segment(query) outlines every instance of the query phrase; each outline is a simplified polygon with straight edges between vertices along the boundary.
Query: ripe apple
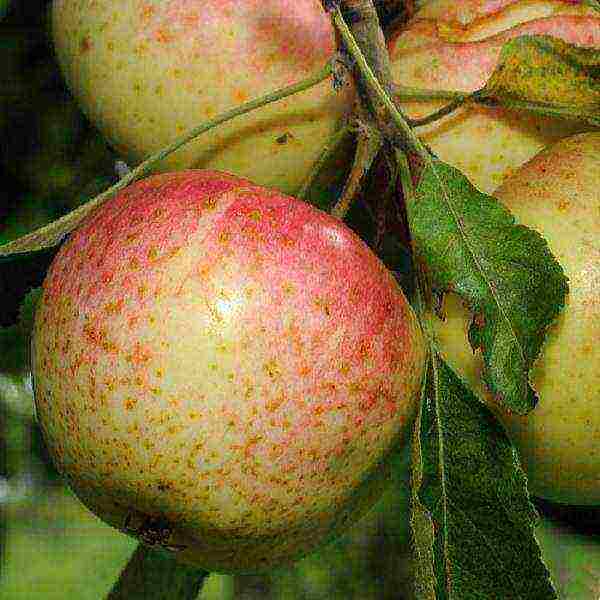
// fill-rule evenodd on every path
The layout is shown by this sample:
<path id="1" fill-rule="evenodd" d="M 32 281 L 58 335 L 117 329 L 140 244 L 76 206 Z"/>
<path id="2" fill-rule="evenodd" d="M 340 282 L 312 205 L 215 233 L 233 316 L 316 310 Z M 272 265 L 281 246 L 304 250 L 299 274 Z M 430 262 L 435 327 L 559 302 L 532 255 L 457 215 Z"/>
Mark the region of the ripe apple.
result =
<path id="1" fill-rule="evenodd" d="M 390 47 L 395 82 L 404 86 L 441 90 L 475 91 L 483 86 L 493 71 L 503 44 L 513 37 L 528 34 L 547 34 L 577 45 L 600 48 L 600 16 L 591 8 L 565 0 L 501 0 L 495 3 L 484 0 L 435 0 L 426 4 L 404 32 L 393 40 Z M 442 160 L 462 170 L 477 187 L 490 194 L 516 168 L 528 160 L 549 143 L 582 130 L 582 126 L 563 120 L 539 117 L 532 114 L 469 104 L 438 121 L 417 129 L 422 138 Z M 447 101 L 407 101 L 401 105 L 410 117 L 420 118 L 445 105 Z"/>
<path id="2" fill-rule="evenodd" d="M 161 148 L 189 129 L 237 105 L 315 74 L 335 54 L 333 27 L 319 0 L 168 0 L 162 1 L 54 0 L 52 10 L 53 34 L 57 57 L 67 82 L 86 114 L 125 159 L 136 163 Z M 213 129 L 162 162 L 160 170 L 194 168 L 223 169 L 251 179 L 257 183 L 291 193 L 295 192 L 317 158 L 323 144 L 352 105 L 353 90 L 349 87 L 335 93 L 329 79 L 313 88 L 264 107 Z"/>
<path id="3" fill-rule="evenodd" d="M 178 549 L 181 559 L 217 572 L 255 571 L 295 559 L 357 520 L 377 499 L 386 482 L 391 452 L 406 441 L 417 406 L 425 352 L 419 325 L 395 279 L 368 247 L 344 224 L 305 203 L 225 173 L 195 170 L 153 176 L 124 190 L 105 205 L 59 251 L 48 272 L 34 325 L 33 366 L 37 415 L 52 458 L 82 501 L 109 524 L 138 535 L 142 541 Z"/>
<path id="4" fill-rule="evenodd" d="M 600 504 L 600 414 L 598 408 L 600 380 L 598 341 L 600 337 L 600 222 L 598 218 L 600 179 L 600 132 L 581 134 L 562 140 L 539 154 L 514 174 L 497 190 L 496 195 L 515 215 L 518 221 L 540 232 L 569 277 L 570 291 L 567 304 L 555 326 L 548 331 L 545 345 L 531 372 L 532 385 L 539 392 L 540 402 L 528 416 L 506 414 L 484 389 L 480 379 L 482 365 L 481 354 L 472 355 L 467 339 L 469 315 L 456 296 L 448 295 L 445 302 L 446 323 L 433 319 L 446 358 L 495 410 L 518 449 L 529 480 L 530 491 L 535 495 L 557 502 L 586 505 Z"/>

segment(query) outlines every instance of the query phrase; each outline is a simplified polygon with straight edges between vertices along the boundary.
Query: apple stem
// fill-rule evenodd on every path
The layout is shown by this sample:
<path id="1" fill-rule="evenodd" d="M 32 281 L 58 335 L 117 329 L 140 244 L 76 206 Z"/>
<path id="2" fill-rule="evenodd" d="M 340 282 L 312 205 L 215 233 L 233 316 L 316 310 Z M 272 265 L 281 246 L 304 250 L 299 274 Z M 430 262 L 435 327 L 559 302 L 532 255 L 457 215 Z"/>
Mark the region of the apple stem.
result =
<path id="1" fill-rule="evenodd" d="M 402 101 L 421 100 L 425 101 L 436 100 L 452 100 L 470 95 L 469 92 L 454 90 L 437 90 L 400 85 L 393 83 L 393 96 L 398 101 Z"/>
<path id="2" fill-rule="evenodd" d="M 438 110 L 422 118 L 416 119 L 408 119 L 408 123 L 412 128 L 423 126 L 436 121 L 450 114 L 471 99 L 472 95 L 466 95 L 464 96 L 459 96 Z"/>

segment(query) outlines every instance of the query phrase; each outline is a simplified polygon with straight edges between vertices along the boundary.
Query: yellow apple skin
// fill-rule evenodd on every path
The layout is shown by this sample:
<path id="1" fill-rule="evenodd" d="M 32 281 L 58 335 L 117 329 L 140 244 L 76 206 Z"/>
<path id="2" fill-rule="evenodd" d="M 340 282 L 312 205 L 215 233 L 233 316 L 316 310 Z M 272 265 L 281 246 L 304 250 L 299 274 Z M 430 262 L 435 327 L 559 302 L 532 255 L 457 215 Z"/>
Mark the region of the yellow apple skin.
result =
<path id="1" fill-rule="evenodd" d="M 567 303 L 556 324 L 548 332 L 542 351 L 531 372 L 532 385 L 539 392 L 540 402 L 528 416 L 509 415 L 502 411 L 481 383 L 482 362 L 480 353 L 472 354 L 467 338 L 470 315 L 457 296 L 447 295 L 444 306 L 447 322 L 432 318 L 444 355 L 450 364 L 483 396 L 500 418 L 518 449 L 529 480 L 530 491 L 535 495 L 560 503 L 587 505 L 600 505 L 600 377 L 598 341 L 600 337 L 600 221 L 599 217 L 600 163 L 600 132 L 590 132 L 565 139 L 538 154 L 511 177 L 495 192 L 499 200 L 513 212 L 519 222 L 542 233 L 569 278 L 570 292 Z"/>
<path id="2" fill-rule="evenodd" d="M 318 0 L 165 0 L 160 2 L 132 0 L 55 0 L 52 9 L 53 38 L 58 59 L 68 85 L 86 114 L 127 161 L 138 163 L 188 130 L 237 105 L 315 74 L 332 56 L 336 48 L 331 23 Z M 336 93 L 329 79 L 308 90 L 259 109 L 211 130 L 163 161 L 157 169 L 165 171 L 198 168 L 225 170 L 287 193 L 294 193 L 307 175 L 322 146 L 352 104 L 353 91 L 349 86 Z"/>
<path id="3" fill-rule="evenodd" d="M 503 44 L 513 37 L 526 34 L 548 34 L 579 46 L 600 48 L 600 16 L 593 9 L 561 0 L 502 0 L 498 2 L 471 0 L 459 3 L 454 0 L 439 0 L 428 3 L 417 15 L 406 30 L 390 44 L 394 81 L 399 85 L 436 90 L 455 90 L 471 92 L 482 87 L 493 70 Z M 417 129 L 422 138 L 442 160 L 462 170 L 481 191 L 491 193 L 517 168 L 550 143 L 582 130 L 584 126 L 557 119 L 543 118 L 526 113 L 469 104 L 441 120 Z M 433 112 L 449 101 L 406 101 L 401 105 L 411 118 L 420 118 Z"/>

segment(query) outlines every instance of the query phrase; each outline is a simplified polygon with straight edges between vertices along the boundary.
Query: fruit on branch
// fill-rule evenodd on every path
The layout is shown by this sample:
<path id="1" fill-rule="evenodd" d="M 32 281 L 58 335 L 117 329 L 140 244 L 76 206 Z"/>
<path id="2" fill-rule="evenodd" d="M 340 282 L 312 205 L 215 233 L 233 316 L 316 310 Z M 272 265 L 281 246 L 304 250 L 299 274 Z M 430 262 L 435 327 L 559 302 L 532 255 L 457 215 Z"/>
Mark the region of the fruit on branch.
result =
<path id="1" fill-rule="evenodd" d="M 34 326 L 33 367 L 38 418 L 52 458 L 82 501 L 108 523 L 137 535 L 143 542 L 175 548 L 182 559 L 219 572 L 254 571 L 297 558 L 359 518 L 374 503 L 386 482 L 391 451 L 406 441 L 416 408 L 425 352 L 419 326 L 395 279 L 365 244 L 341 222 L 298 200 L 225 173 L 195 170 L 153 176 L 129 187 L 106 204 L 59 250 L 46 279 Z"/>
<path id="2" fill-rule="evenodd" d="M 55 0 L 53 4 L 53 31 L 57 55 L 68 84 L 85 112 L 126 159 L 136 163 L 194 126 L 227 109 L 279 87 L 304 79 L 326 63 L 335 50 L 332 27 L 318 0 L 230 0 L 143 2 L 125 0 L 117 5 L 108 1 Z M 508 0 L 492 4 L 478 0 L 458 4 L 451 0 L 427 2 L 407 30 L 390 44 L 396 81 L 406 86 L 472 91 L 484 84 L 505 38 L 531 32 L 552 34 L 574 43 L 600 46 L 600 18 L 592 9 L 564 0 Z M 353 90 L 332 91 L 330 80 L 320 85 L 219 126 L 164 160 L 158 168 L 165 170 L 195 167 L 222 169 L 247 177 L 260 184 L 294 193 L 307 175 L 323 144 L 352 106 Z M 526 161 L 547 143 L 577 130 L 576 124 L 499 109 L 468 106 L 439 122 L 421 129 L 425 140 L 441 158 L 462 169 L 484 191 L 491 192 L 512 169 Z M 411 117 L 423 116 L 442 106 L 443 102 L 411 102 L 403 105 Z"/>
<path id="3" fill-rule="evenodd" d="M 52 14 L 53 34 L 57 56 L 68 84 L 86 114 L 126 160 L 137 163 L 188 130 L 237 105 L 315 74 L 334 55 L 335 45 L 332 25 L 318 0 L 167 0 L 160 2 L 130 0 L 83 2 L 79 0 L 54 0 Z M 329 79 L 308 90 L 266 106 L 211 130 L 160 163 L 161 170 L 191 168 L 223 169 L 286 192 L 295 192 L 318 156 L 322 146 L 351 105 L 353 93 L 349 87 L 335 93 Z"/>
<path id="4" fill-rule="evenodd" d="M 394 80 L 400 85 L 437 90 L 454 90 L 472 92 L 482 87 L 493 70 L 503 44 L 516 36 L 528 34 L 547 34 L 577 45 L 600 48 L 600 16 L 591 8 L 565 0 L 542 0 L 535 2 L 524 0 L 506 0 L 492 3 L 481 0 L 458 2 L 454 0 L 438 0 L 429 3 L 419 11 L 407 29 L 391 43 L 390 52 L 393 63 Z M 486 107 L 469 104 L 438 121 L 417 129 L 422 138 L 441 159 L 462 170 L 477 187 L 490 194 L 514 170 L 551 142 L 587 128 L 581 124 L 495 107 Z M 449 100 L 403 102 L 402 106 L 410 117 L 421 118 L 448 104 Z"/>
<path id="5" fill-rule="evenodd" d="M 539 392 L 540 402 L 528 416 L 506 415 L 485 390 L 480 380 L 482 362 L 480 352 L 473 356 L 467 340 L 469 314 L 455 295 L 447 296 L 445 302 L 446 323 L 433 319 L 446 358 L 490 404 L 503 422 L 520 453 L 532 493 L 552 501 L 574 504 L 600 504 L 600 412 L 598 408 L 600 380 L 598 341 L 600 337 L 600 222 L 598 218 L 600 179 L 600 132 L 591 132 L 564 139 L 539 154 L 514 174 L 497 190 L 496 195 L 514 214 L 518 221 L 539 231 L 546 239 L 552 252 L 560 262 L 569 278 L 570 292 L 566 306 L 554 327 L 550 328 L 540 356 L 531 372 L 532 385 Z"/>

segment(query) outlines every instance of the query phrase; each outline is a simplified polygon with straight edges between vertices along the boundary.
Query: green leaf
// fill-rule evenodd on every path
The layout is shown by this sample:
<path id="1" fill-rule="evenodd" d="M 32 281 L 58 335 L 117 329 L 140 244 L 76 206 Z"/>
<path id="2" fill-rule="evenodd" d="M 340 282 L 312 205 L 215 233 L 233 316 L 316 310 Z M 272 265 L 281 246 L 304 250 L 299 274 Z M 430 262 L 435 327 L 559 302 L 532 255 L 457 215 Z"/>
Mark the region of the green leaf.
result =
<path id="1" fill-rule="evenodd" d="M 202 569 L 185 564 L 176 561 L 172 552 L 153 548 L 139 544 L 106 600 L 195 600 L 205 579 L 210 574 Z"/>
<path id="2" fill-rule="evenodd" d="M 534 535 L 534 529 L 539 517 L 528 497 L 525 476 L 520 466 L 517 454 L 501 425 L 488 408 L 473 395 L 443 361 L 435 354 L 430 364 L 429 383 L 413 443 L 413 511 L 411 519 L 417 555 L 425 559 L 417 571 L 418 597 L 430 600 L 473 600 L 488 599 L 519 600 L 551 600 L 557 596 Z"/>
<path id="3" fill-rule="evenodd" d="M 544 35 L 530 35 L 515 38 L 507 42 L 503 47 L 498 64 L 483 90 L 478 94 L 481 99 L 492 99 L 510 108 L 530 110 L 541 114 L 579 120 L 595 125 L 600 126 L 600 49 L 577 47 L 555 37 Z"/>
<path id="4" fill-rule="evenodd" d="M 423 387 L 421 393 L 421 408 L 417 415 L 413 432 L 411 449 L 412 453 L 411 492 L 411 500 L 410 521 L 415 558 L 414 575 L 415 595 L 420 600 L 436 600 L 434 567 L 435 563 L 434 549 L 435 535 L 433 524 L 428 510 L 419 500 L 418 494 L 422 487 L 424 482 L 423 448 L 424 442 L 421 438 L 423 407 L 427 399 L 426 393 L 430 386 L 429 379 L 430 369 L 426 370 L 423 380 Z"/>
<path id="5" fill-rule="evenodd" d="M 537 396 L 529 383 L 528 372 L 540 351 L 546 330 L 556 318 L 563 307 L 568 289 L 566 277 L 540 234 L 522 225 L 516 224 L 513 215 L 495 199 L 476 190 L 460 171 L 436 160 L 424 169 L 413 200 L 409 201 L 407 208 L 417 261 L 425 268 L 436 292 L 453 291 L 465 300 L 474 314 L 469 334 L 473 348 L 482 350 L 485 366 L 484 380 L 493 393 L 513 411 L 524 414 L 537 404 Z"/>
<path id="6" fill-rule="evenodd" d="M 41 288 L 34 288 L 28 292 L 20 307 L 18 322 L 10 327 L 0 328 L 0 409 L 9 408 L 11 412 L 27 418 L 34 418 L 35 412 L 31 388 L 29 384 L 30 369 L 29 350 L 36 303 L 41 295 Z"/>
<path id="7" fill-rule="evenodd" d="M 42 294 L 42 287 L 38 287 L 30 290 L 24 298 L 19 310 L 19 316 L 18 327 L 28 336 L 30 336 L 33 329 L 33 325 L 36 307 L 39 300 Z"/>
<path id="8" fill-rule="evenodd" d="M 29 339 L 20 329 L 17 324 L 0 328 L 0 373 L 7 374 L 19 374 L 26 368 L 28 357 L 28 345 Z"/>

